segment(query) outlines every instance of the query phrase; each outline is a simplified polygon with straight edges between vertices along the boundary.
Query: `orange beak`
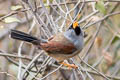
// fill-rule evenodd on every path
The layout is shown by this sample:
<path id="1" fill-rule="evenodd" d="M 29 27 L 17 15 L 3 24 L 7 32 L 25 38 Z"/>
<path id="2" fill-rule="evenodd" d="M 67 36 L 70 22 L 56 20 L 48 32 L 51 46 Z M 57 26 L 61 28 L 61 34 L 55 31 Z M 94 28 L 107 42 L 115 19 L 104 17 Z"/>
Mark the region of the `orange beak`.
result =
<path id="1" fill-rule="evenodd" d="M 73 24 L 73 25 L 74 30 L 77 26 L 78 28 L 78 22 L 76 20 Z"/>

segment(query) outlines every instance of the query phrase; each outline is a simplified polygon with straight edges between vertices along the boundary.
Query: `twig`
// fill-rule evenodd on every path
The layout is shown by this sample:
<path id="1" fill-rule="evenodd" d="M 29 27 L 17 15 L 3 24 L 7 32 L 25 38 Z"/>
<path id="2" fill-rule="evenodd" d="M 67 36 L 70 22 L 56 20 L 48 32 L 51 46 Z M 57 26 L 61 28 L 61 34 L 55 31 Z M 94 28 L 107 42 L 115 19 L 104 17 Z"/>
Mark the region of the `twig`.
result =
<path id="1" fill-rule="evenodd" d="M 105 79 L 110 80 L 107 76 L 102 73 L 94 68 L 83 60 L 83 59 L 79 57 L 83 63 L 84 63 L 89 67 L 95 71 L 100 75 L 105 78 Z"/>
<path id="2" fill-rule="evenodd" d="M 21 56 L 15 55 L 8 53 L 0 52 L 0 56 L 9 57 L 19 58 L 28 60 L 32 60 L 32 58 L 25 56 Z"/>
<path id="3" fill-rule="evenodd" d="M 41 72 L 41 70 L 43 67 L 47 62 L 50 58 L 49 55 L 45 60 L 41 65 L 41 66 L 35 75 L 31 80 L 34 80 L 37 75 Z"/>
<path id="4" fill-rule="evenodd" d="M 30 10 L 30 8 L 26 9 L 23 9 L 19 11 L 13 11 L 2 17 L 0 17 L 0 21 L 7 17 L 11 16 L 15 14 L 18 14 L 20 12 L 24 12 Z M 60 3 L 59 4 L 59 5 L 72 4 L 74 4 L 78 2 L 76 1 L 70 1 L 72 2 Z M 85 3 L 83 2 L 87 3 L 94 2 L 98 2 L 95 0 L 90 0 L 88 1 L 80 1 L 80 3 Z M 104 0 L 104 2 L 120 2 L 119 0 Z M 45 7 L 53 6 L 57 6 L 57 4 L 48 4 L 50 5 L 45 5 Z M 38 5 L 38 9 L 43 7 L 39 6 Z"/>
<path id="5" fill-rule="evenodd" d="M 12 75 L 7 72 L 0 72 L 0 74 L 6 74 L 6 75 L 11 77 L 15 79 L 13 80 L 17 80 L 17 78 L 16 77 Z"/>
<path id="6" fill-rule="evenodd" d="M 19 63 L 18 72 L 17 79 L 19 80 L 23 80 L 21 79 L 21 75 L 22 71 L 21 73 L 22 69 L 22 63 L 23 65 L 22 60 L 23 59 L 19 58 Z M 21 53 L 22 47 L 24 42 L 21 42 L 21 43 L 18 49 L 18 56 L 22 56 Z"/>
<path id="7" fill-rule="evenodd" d="M 91 49 L 94 43 L 95 39 L 97 36 L 101 28 L 101 25 L 102 21 L 97 28 L 97 29 L 93 36 L 92 41 L 91 40 L 89 47 L 88 45 L 88 50 L 87 48 L 86 52 L 82 58 L 83 60 L 85 58 Z"/>
<path id="8" fill-rule="evenodd" d="M 91 79 L 89 80 L 94 80 L 92 76 L 86 71 L 87 76 Z"/>
<path id="9" fill-rule="evenodd" d="M 98 76 L 102 76 L 100 74 L 95 71 L 91 70 L 93 71 L 83 68 L 85 69 L 81 69 L 82 72 L 86 72 L 86 71 L 91 74 L 97 75 Z M 115 80 L 120 80 L 120 77 L 118 76 L 117 76 L 105 75 L 109 78 Z"/>
<path id="10" fill-rule="evenodd" d="M 114 15 L 116 15 L 120 14 L 120 10 L 119 12 L 114 12 L 109 14 L 105 16 L 99 20 L 94 22 L 87 25 L 86 25 L 84 29 L 86 29 L 90 26 L 100 22 L 105 20 L 105 19 Z"/>
<path id="11" fill-rule="evenodd" d="M 50 75 L 58 70 L 62 67 L 62 63 L 60 66 L 51 72 L 47 74 L 47 75 L 42 78 L 41 78 L 37 80 L 42 80 L 49 76 Z"/>
<path id="12" fill-rule="evenodd" d="M 28 70 L 35 61 L 40 57 L 43 52 L 42 50 L 38 55 L 36 55 L 28 65 L 22 74 L 21 78 L 22 76 L 22 80 L 23 79 L 26 72 L 27 70 L 28 72 Z"/>

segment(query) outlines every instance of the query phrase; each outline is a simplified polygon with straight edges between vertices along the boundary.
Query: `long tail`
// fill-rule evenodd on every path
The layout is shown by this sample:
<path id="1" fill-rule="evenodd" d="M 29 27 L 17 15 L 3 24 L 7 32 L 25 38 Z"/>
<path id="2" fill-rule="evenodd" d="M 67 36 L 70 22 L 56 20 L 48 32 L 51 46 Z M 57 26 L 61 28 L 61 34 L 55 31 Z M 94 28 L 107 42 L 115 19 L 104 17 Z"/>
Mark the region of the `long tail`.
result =
<path id="1" fill-rule="evenodd" d="M 10 32 L 10 34 L 11 38 L 24 41 L 31 43 L 35 45 L 39 45 L 40 44 L 40 40 L 35 37 L 34 37 L 29 34 L 27 34 L 23 32 L 15 30 L 12 29 Z"/>

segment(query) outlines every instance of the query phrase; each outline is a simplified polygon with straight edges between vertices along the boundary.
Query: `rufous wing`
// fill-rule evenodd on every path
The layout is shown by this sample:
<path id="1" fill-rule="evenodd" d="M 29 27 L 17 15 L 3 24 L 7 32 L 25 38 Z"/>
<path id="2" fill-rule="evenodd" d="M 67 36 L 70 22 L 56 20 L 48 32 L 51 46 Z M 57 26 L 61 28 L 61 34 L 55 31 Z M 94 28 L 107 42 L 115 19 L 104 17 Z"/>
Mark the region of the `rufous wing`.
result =
<path id="1" fill-rule="evenodd" d="M 46 43 L 41 43 L 41 48 L 47 52 L 49 53 L 47 54 L 67 54 L 65 55 L 70 54 L 72 54 L 75 50 L 76 52 L 76 49 L 72 43 L 61 34 L 57 34 L 59 35 L 55 36 L 50 40 Z"/>

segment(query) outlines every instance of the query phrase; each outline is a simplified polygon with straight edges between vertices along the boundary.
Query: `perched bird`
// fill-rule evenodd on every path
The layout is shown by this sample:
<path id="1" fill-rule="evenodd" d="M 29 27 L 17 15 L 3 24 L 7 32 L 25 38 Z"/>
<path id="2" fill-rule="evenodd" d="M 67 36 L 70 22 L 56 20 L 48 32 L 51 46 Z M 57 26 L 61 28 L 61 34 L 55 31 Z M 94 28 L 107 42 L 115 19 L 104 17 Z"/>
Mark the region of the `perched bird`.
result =
<path id="1" fill-rule="evenodd" d="M 62 32 L 55 35 L 46 41 L 45 41 L 41 39 L 39 39 L 23 32 L 15 30 L 11 30 L 10 33 L 11 38 L 24 41 L 31 43 L 34 45 L 35 45 L 41 49 L 42 49 L 46 52 L 47 52 L 48 55 L 54 58 L 60 63 L 68 67 L 73 68 L 77 68 L 77 66 L 72 64 L 68 64 L 64 62 L 64 60 L 75 56 L 76 55 L 81 51 L 84 45 L 84 34 L 78 23 L 78 22 L 75 21 L 65 32 Z"/>

